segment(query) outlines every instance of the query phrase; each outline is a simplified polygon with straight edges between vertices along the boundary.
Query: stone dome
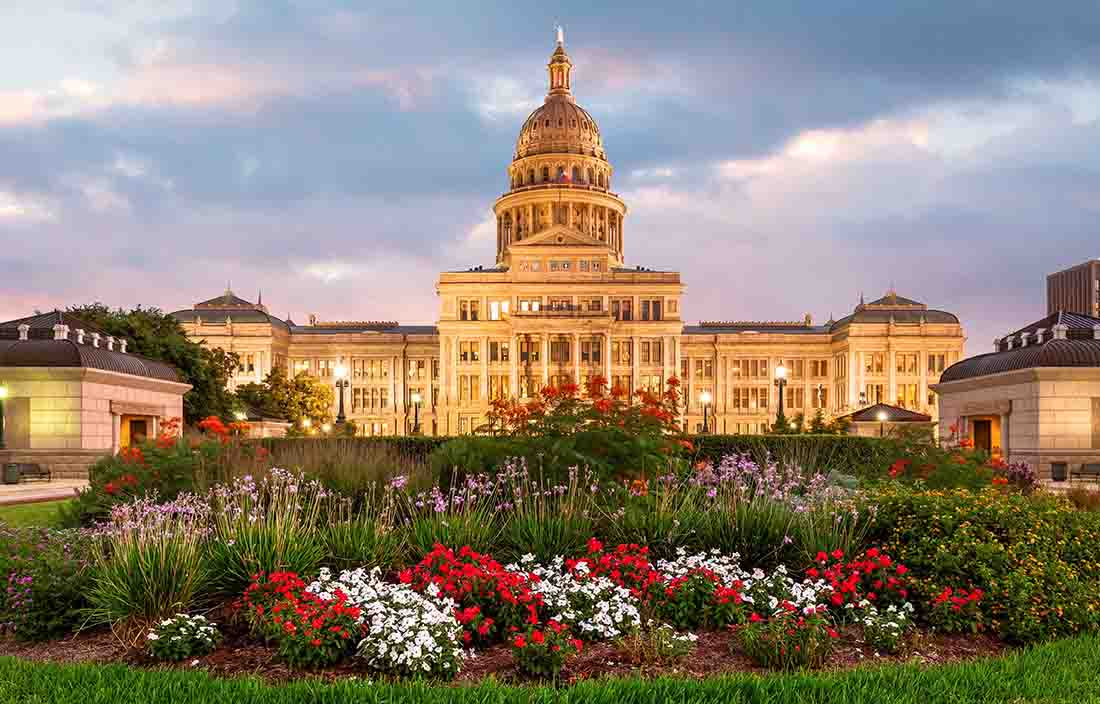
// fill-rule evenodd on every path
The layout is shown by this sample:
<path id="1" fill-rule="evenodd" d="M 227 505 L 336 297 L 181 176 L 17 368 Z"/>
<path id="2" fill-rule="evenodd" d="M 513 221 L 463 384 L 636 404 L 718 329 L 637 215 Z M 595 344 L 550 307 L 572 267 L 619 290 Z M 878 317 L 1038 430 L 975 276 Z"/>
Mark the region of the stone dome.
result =
<path id="1" fill-rule="evenodd" d="M 607 160 L 598 125 L 589 113 L 577 104 L 571 92 L 571 79 L 572 63 L 564 49 L 562 37 L 559 33 L 558 44 L 548 65 L 549 81 L 549 91 L 544 104 L 533 111 L 524 122 L 517 140 L 514 160 L 541 154 L 560 153 L 580 154 Z"/>

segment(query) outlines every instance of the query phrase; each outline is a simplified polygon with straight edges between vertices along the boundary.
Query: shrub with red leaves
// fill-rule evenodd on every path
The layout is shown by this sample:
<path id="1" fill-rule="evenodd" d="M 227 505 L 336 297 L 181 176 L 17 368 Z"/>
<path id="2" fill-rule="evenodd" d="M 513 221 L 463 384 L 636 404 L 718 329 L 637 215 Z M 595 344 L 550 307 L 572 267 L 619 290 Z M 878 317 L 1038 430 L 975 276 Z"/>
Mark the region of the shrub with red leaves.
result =
<path id="1" fill-rule="evenodd" d="M 438 589 L 441 595 L 452 599 L 459 605 L 454 613 L 464 629 L 463 640 L 467 643 L 489 643 L 500 639 L 507 628 L 517 628 L 538 623 L 542 597 L 532 591 L 531 586 L 538 578 L 533 575 L 507 570 L 490 556 L 477 552 L 465 545 L 456 553 L 451 549 L 437 543 L 418 565 L 400 572 L 400 581 L 421 592 L 426 592 L 432 584 Z"/>
<path id="2" fill-rule="evenodd" d="M 948 632 L 969 632 L 976 633 L 982 630 L 984 626 L 980 605 L 984 593 L 979 589 L 967 589 L 947 587 L 933 599 L 929 620 L 935 628 Z"/>

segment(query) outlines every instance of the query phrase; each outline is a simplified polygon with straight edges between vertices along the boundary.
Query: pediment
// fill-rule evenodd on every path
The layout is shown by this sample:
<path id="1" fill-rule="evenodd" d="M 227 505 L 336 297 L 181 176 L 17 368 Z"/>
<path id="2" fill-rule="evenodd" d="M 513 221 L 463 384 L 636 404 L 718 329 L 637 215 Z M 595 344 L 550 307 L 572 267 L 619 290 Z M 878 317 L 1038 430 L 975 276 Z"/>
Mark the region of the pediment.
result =
<path id="1" fill-rule="evenodd" d="M 559 225 L 520 241 L 511 243 L 510 247 L 514 248 L 521 247 L 548 246 L 589 246 L 605 248 L 607 244 L 599 241 L 581 232 L 566 226 Z"/>

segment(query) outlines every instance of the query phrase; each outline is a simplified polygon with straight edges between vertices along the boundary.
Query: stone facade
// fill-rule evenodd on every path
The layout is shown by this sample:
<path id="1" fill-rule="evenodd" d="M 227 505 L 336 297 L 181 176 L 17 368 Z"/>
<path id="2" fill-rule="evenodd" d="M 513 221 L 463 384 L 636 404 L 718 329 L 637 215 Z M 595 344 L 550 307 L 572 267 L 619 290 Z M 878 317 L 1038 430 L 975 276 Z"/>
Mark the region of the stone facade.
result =
<path id="1" fill-rule="evenodd" d="M 416 414 L 412 400 L 418 393 L 420 431 L 426 434 L 467 434 L 481 424 L 493 398 L 531 395 L 546 384 L 578 383 L 598 374 L 624 390 L 662 386 L 671 376 L 681 377 L 687 401 L 683 421 L 689 431 L 703 428 L 702 392 L 712 395 L 710 430 L 729 433 L 762 433 L 778 411 L 774 369 L 781 363 L 788 366 L 787 415 L 839 414 L 882 400 L 935 415 L 930 389 L 945 367 L 961 358 L 965 339 L 957 317 L 890 292 L 878 300 L 859 304 L 849 316 L 815 325 L 810 318 L 791 322 L 734 321 L 686 325 L 681 316 L 684 288 L 679 273 L 626 265 L 624 227 L 628 205 L 612 191 L 613 172 L 596 122 L 572 97 L 571 61 L 559 41 L 548 64 L 549 88 L 545 103 L 524 122 L 507 175 L 507 191 L 494 202 L 497 237 L 495 265 L 441 273 L 436 286 L 440 307 L 435 326 L 407 326 L 384 322 L 318 322 L 300 325 L 271 316 L 265 308 L 230 293 L 175 313 L 192 339 L 242 355 L 242 366 L 233 384 L 261 380 L 276 366 L 333 381 L 337 364 L 349 370 L 346 413 L 366 435 L 412 433 Z"/>

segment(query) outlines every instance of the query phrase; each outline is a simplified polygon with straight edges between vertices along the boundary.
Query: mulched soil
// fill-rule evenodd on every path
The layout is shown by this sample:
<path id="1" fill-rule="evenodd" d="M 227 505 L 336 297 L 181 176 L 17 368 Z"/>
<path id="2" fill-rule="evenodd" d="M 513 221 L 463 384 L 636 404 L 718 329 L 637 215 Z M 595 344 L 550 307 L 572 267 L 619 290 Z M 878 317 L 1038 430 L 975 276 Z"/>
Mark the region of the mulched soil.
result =
<path id="1" fill-rule="evenodd" d="M 43 643 L 21 643 L 8 639 L 0 640 L 0 653 L 34 661 L 69 663 L 125 663 L 131 666 L 153 668 L 173 667 L 202 670 L 219 677 L 255 676 L 272 683 L 281 683 L 307 677 L 329 681 L 354 678 L 378 678 L 353 659 L 335 667 L 305 674 L 292 670 L 278 660 L 275 648 L 250 641 L 245 634 L 230 629 L 224 641 L 212 655 L 172 666 L 154 663 L 143 650 L 127 647 L 109 630 L 86 631 L 62 640 Z M 570 660 L 562 674 L 562 682 L 574 682 L 595 677 L 622 676 L 652 677 L 670 675 L 698 678 L 726 673 L 765 673 L 733 645 L 735 636 L 729 631 L 701 633 L 692 654 L 675 663 L 643 666 L 630 662 L 630 655 L 613 644 L 592 644 L 580 655 Z M 929 666 L 1005 654 L 1010 647 L 992 637 L 965 635 L 916 634 L 906 652 L 895 656 L 877 654 L 858 639 L 859 628 L 846 627 L 824 669 L 845 670 L 859 665 L 909 662 Z M 456 683 L 471 684 L 489 677 L 505 682 L 521 682 L 508 646 L 500 645 L 481 651 L 467 661 Z"/>

